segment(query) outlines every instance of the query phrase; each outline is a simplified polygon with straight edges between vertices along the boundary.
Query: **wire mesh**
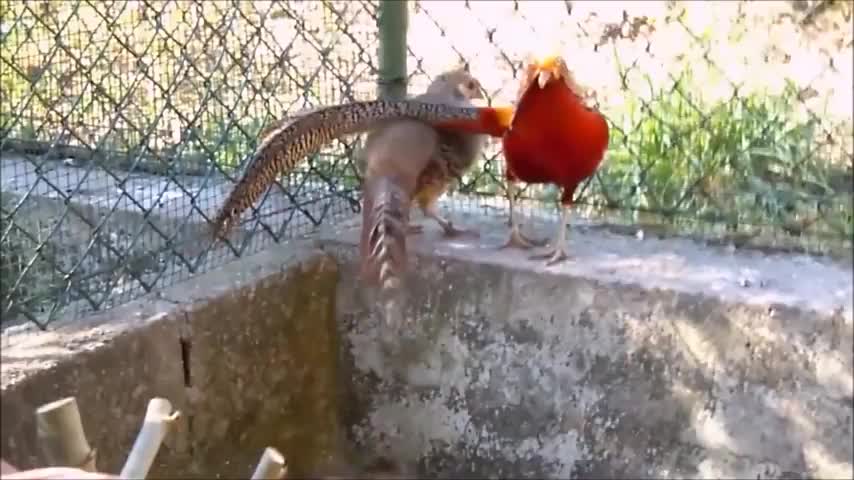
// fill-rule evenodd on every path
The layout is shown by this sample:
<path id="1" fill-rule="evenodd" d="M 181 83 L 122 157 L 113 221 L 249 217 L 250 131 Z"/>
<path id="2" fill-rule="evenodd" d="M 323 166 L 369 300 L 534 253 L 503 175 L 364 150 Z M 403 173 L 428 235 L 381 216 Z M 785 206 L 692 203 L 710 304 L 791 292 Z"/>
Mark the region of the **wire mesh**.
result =
<path id="1" fill-rule="evenodd" d="M 76 1 L 72 2 L 5 2 L 2 21 L 2 242 L 3 246 L 2 313 L 4 324 L 25 318 L 44 326 L 53 319 L 107 308 L 221 264 L 236 254 L 256 251 L 271 242 L 305 233 L 326 219 L 352 211 L 357 184 L 345 164 L 354 143 L 338 142 L 268 195 L 249 231 L 265 231 L 265 235 L 247 235 L 239 248 L 202 251 L 194 242 L 228 189 L 239 165 L 252 153 L 259 129 L 292 110 L 373 97 L 376 72 L 375 49 L 370 47 L 376 29 L 373 3 L 268 2 Z"/>
<path id="2" fill-rule="evenodd" d="M 0 292 L 4 325 L 25 318 L 44 326 L 54 319 L 109 308 L 283 239 L 310 233 L 320 223 L 350 216 L 358 209 L 359 174 L 352 158 L 361 138 L 339 140 L 271 189 L 244 225 L 247 234 L 230 247 L 205 252 L 198 248 L 198 236 L 254 148 L 259 129 L 289 112 L 313 106 L 375 97 L 377 70 L 377 1 L 27 1 L 6 1 L 2 9 L 0 148 L 2 152 L 2 278 Z M 465 61 L 487 89 L 492 103 L 512 103 L 526 54 L 547 47 L 562 53 L 579 81 L 589 87 L 589 100 L 608 117 L 612 143 L 602 168 L 577 194 L 578 212 L 606 211 L 615 224 L 652 226 L 740 243 L 773 244 L 820 252 L 850 249 L 852 234 L 852 23 L 850 2 L 792 2 L 425 2 L 409 2 L 409 93 L 420 93 L 438 72 Z M 464 176 L 450 202 L 462 208 L 491 208 L 504 215 L 502 160 L 499 144 L 492 141 L 479 165 Z M 558 192 L 555 187 L 534 185 L 524 188 L 527 215 L 547 217 Z"/>
<path id="3" fill-rule="evenodd" d="M 486 87 L 495 103 L 514 102 L 520 71 L 529 52 L 561 52 L 579 82 L 588 88 L 588 101 L 607 116 L 611 132 L 610 147 L 602 167 L 577 193 L 578 211 L 604 212 L 613 227 L 647 225 L 651 230 L 690 234 L 710 241 L 850 256 L 852 230 L 852 5 L 838 2 L 547 2 L 423 2 L 415 2 L 409 35 L 412 92 L 422 89 L 430 75 L 451 61 L 467 62 Z M 465 176 L 458 192 L 483 196 L 503 194 L 501 148 L 492 148 L 480 166 Z M 529 185 L 521 196 L 532 200 L 527 215 L 555 219 L 543 207 L 554 203 L 561 192 L 554 186 Z M 471 207 L 504 207 L 504 202 L 460 199 Z"/>

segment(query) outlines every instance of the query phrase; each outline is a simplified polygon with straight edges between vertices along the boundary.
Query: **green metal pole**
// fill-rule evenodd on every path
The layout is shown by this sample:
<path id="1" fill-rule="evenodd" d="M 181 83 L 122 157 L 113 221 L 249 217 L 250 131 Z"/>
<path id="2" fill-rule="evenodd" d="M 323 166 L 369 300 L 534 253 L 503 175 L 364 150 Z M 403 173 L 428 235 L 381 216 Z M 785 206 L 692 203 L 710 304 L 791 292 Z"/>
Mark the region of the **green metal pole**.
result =
<path id="1" fill-rule="evenodd" d="M 408 3 L 404 0 L 380 0 L 377 21 L 379 36 L 379 47 L 378 51 L 379 61 L 378 96 L 385 99 L 405 99 L 407 87 L 407 40 L 408 18 Z"/>

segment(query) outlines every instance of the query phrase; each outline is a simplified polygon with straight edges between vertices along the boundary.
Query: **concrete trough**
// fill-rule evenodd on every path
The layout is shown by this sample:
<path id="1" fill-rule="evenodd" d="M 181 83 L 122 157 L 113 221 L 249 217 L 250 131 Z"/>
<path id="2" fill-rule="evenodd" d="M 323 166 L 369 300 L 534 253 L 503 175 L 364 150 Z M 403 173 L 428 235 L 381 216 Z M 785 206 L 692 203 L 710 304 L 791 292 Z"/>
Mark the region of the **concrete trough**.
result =
<path id="1" fill-rule="evenodd" d="M 407 322 L 402 331 L 391 331 L 372 311 L 370 297 L 356 277 L 358 223 L 345 223 L 312 239 L 280 245 L 125 306 L 42 333 L 17 326 L 4 331 L 2 355 L 2 458 L 25 467 L 40 464 L 33 415 L 36 406 L 65 396 L 76 395 L 90 443 L 98 448 L 99 468 L 118 472 L 139 428 L 149 398 L 162 395 L 185 414 L 161 450 L 151 477 L 246 477 L 268 444 L 283 452 L 295 477 L 320 472 L 339 462 L 379 454 L 411 466 L 419 475 L 432 477 L 669 478 L 852 478 L 852 267 L 803 256 L 779 256 L 704 247 L 689 241 L 633 238 L 576 228 L 571 232 L 572 261 L 549 269 L 527 260 L 524 253 L 494 250 L 507 230 L 496 220 L 474 220 L 483 236 L 477 240 L 442 240 L 431 224 L 423 235 L 412 237 Z"/>

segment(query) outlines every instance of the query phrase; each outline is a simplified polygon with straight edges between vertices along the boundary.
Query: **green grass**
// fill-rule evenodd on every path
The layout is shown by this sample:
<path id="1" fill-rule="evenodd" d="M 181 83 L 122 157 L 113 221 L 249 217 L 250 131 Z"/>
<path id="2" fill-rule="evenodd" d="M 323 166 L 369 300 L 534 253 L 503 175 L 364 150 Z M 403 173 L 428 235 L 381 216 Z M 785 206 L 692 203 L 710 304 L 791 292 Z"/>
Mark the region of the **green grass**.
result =
<path id="1" fill-rule="evenodd" d="M 611 143 L 606 166 L 602 169 L 603 195 L 619 199 L 626 206 L 665 212 L 687 208 L 700 214 L 711 207 L 708 197 L 728 193 L 736 195 L 747 191 L 781 199 L 791 188 L 822 194 L 833 193 L 826 181 L 833 168 L 830 159 L 820 157 L 815 148 L 817 121 L 811 118 L 803 122 L 793 121 L 787 107 L 793 103 L 796 95 L 795 87 L 789 86 L 781 96 L 753 94 L 710 105 L 692 93 L 699 86 L 681 79 L 670 92 L 662 92 L 649 103 L 630 98 L 625 114 L 613 123 Z M 703 195 L 686 197 L 686 193 L 704 191 Z M 620 193 L 628 191 L 633 195 L 618 197 Z"/>

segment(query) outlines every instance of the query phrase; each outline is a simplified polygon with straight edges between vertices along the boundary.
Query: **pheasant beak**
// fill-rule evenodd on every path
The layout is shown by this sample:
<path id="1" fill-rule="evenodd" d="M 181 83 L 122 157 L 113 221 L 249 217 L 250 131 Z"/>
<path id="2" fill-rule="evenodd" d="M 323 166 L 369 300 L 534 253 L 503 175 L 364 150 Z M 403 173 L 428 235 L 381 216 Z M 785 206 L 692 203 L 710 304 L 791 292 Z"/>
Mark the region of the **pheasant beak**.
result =
<path id="1" fill-rule="evenodd" d="M 537 62 L 537 83 L 541 90 L 553 80 L 557 80 L 561 78 L 561 71 L 558 64 L 558 57 L 548 57 Z"/>
<path id="2" fill-rule="evenodd" d="M 540 70 L 537 75 L 537 83 L 540 89 L 543 89 L 551 80 L 553 76 L 553 72 L 549 70 Z"/>

